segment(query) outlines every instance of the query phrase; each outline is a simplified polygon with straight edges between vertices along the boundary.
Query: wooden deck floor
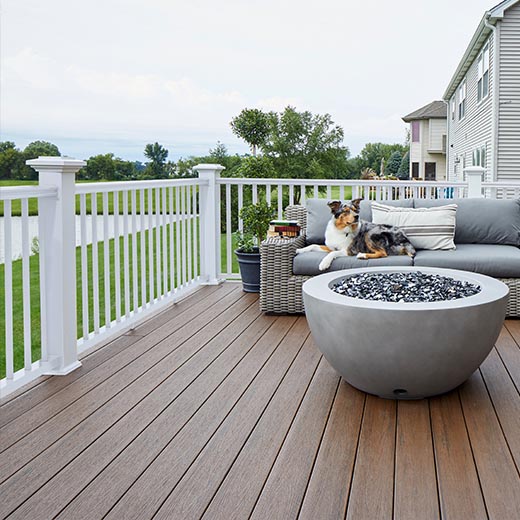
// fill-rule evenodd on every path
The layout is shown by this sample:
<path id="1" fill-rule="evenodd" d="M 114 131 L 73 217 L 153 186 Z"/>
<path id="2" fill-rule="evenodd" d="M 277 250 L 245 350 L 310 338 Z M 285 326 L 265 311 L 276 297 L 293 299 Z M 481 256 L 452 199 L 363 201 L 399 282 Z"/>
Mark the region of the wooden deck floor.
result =
<path id="1" fill-rule="evenodd" d="M 0 403 L 0 516 L 16 519 L 201 519 L 355 519 L 520 519 L 520 321 L 507 321 L 495 348 L 482 366 L 463 387 L 442 397 L 413 402 L 383 400 L 355 390 L 340 379 L 315 348 L 304 317 L 261 315 L 256 296 L 243 293 L 237 284 L 230 283 L 202 289 L 150 321 L 84 358 L 82 368 L 67 376 L 50 378 Z"/>

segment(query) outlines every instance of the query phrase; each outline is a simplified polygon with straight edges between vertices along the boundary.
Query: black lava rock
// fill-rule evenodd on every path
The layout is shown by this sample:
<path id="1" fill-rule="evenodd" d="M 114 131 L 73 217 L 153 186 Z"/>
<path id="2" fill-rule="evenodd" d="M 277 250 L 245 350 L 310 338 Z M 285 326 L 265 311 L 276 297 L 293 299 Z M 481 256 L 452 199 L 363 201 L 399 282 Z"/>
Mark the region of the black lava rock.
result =
<path id="1" fill-rule="evenodd" d="M 345 278 L 331 288 L 336 292 L 349 297 L 367 300 L 402 303 L 429 302 L 452 300 L 472 296 L 480 292 L 480 286 L 448 277 L 435 274 L 426 274 L 419 271 L 414 272 L 364 273 Z"/>

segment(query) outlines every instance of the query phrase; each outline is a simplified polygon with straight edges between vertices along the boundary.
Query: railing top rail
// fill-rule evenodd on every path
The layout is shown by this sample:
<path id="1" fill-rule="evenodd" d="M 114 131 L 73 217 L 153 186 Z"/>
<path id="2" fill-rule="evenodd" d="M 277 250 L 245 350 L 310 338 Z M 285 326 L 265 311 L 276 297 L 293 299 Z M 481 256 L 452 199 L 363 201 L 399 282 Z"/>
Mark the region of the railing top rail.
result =
<path id="1" fill-rule="evenodd" d="M 1 187 L 0 190 L 0 200 L 13 200 L 31 198 L 42 198 L 55 197 L 58 191 L 54 188 L 44 188 L 36 185 L 34 186 L 23 186 Z"/>
<path id="2" fill-rule="evenodd" d="M 207 181 L 196 178 L 190 178 L 186 179 L 151 180 L 133 181 L 121 181 L 109 182 L 87 183 L 76 183 L 76 194 L 83 194 L 122 191 L 135 190 L 155 188 L 187 186 L 202 185 L 207 185 Z"/>
<path id="3" fill-rule="evenodd" d="M 337 179 L 299 179 L 277 178 L 246 178 L 222 177 L 215 180 L 219 184 L 238 184 L 246 185 L 250 184 L 263 185 L 292 185 L 297 186 L 299 185 L 338 186 L 344 185 L 349 186 L 374 186 L 431 187 L 459 187 L 464 188 L 468 186 L 467 182 L 430 181 L 378 180 Z"/>
<path id="4" fill-rule="evenodd" d="M 496 181 L 494 182 L 482 182 L 482 187 L 489 188 L 512 188 L 516 189 L 520 188 L 520 182 L 502 181 Z"/>

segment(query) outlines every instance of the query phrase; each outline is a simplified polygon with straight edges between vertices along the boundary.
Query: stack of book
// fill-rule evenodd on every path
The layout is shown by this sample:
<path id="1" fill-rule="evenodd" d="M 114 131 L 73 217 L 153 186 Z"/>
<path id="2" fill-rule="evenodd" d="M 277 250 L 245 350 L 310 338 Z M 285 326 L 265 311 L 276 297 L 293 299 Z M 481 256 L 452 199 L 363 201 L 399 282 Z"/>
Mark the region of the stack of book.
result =
<path id="1" fill-rule="evenodd" d="M 270 222 L 268 236 L 273 237 L 284 237 L 288 238 L 297 237 L 300 235 L 300 227 L 297 221 L 287 220 L 274 220 Z"/>

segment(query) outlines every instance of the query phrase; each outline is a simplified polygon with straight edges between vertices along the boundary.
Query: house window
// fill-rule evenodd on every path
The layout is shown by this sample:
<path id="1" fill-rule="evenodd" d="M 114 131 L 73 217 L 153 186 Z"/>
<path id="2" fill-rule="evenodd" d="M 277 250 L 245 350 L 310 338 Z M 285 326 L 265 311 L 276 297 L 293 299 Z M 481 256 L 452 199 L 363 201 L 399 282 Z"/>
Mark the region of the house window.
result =
<path id="1" fill-rule="evenodd" d="M 435 181 L 436 179 L 436 163 L 426 162 L 425 165 L 425 180 L 428 181 Z"/>
<path id="2" fill-rule="evenodd" d="M 419 142 L 420 138 L 420 121 L 412 121 L 411 124 L 412 142 Z"/>
<path id="3" fill-rule="evenodd" d="M 466 99 L 466 80 L 464 80 L 458 89 L 458 119 L 461 120 L 465 117 Z"/>
<path id="4" fill-rule="evenodd" d="M 451 120 L 453 121 L 455 120 L 456 106 L 455 98 L 454 97 L 451 101 Z"/>
<path id="5" fill-rule="evenodd" d="M 478 58 L 478 73 L 477 96 L 477 101 L 479 102 L 483 99 L 488 96 L 489 90 L 489 44 L 484 47 L 482 52 Z"/>
<path id="6" fill-rule="evenodd" d="M 415 179 L 419 177 L 419 163 L 417 162 L 412 162 L 412 178 L 416 178 Z"/>
<path id="7" fill-rule="evenodd" d="M 480 166 L 484 168 L 486 168 L 486 147 L 485 145 L 481 147 L 474 150 L 472 158 L 473 158 L 473 166 Z"/>

